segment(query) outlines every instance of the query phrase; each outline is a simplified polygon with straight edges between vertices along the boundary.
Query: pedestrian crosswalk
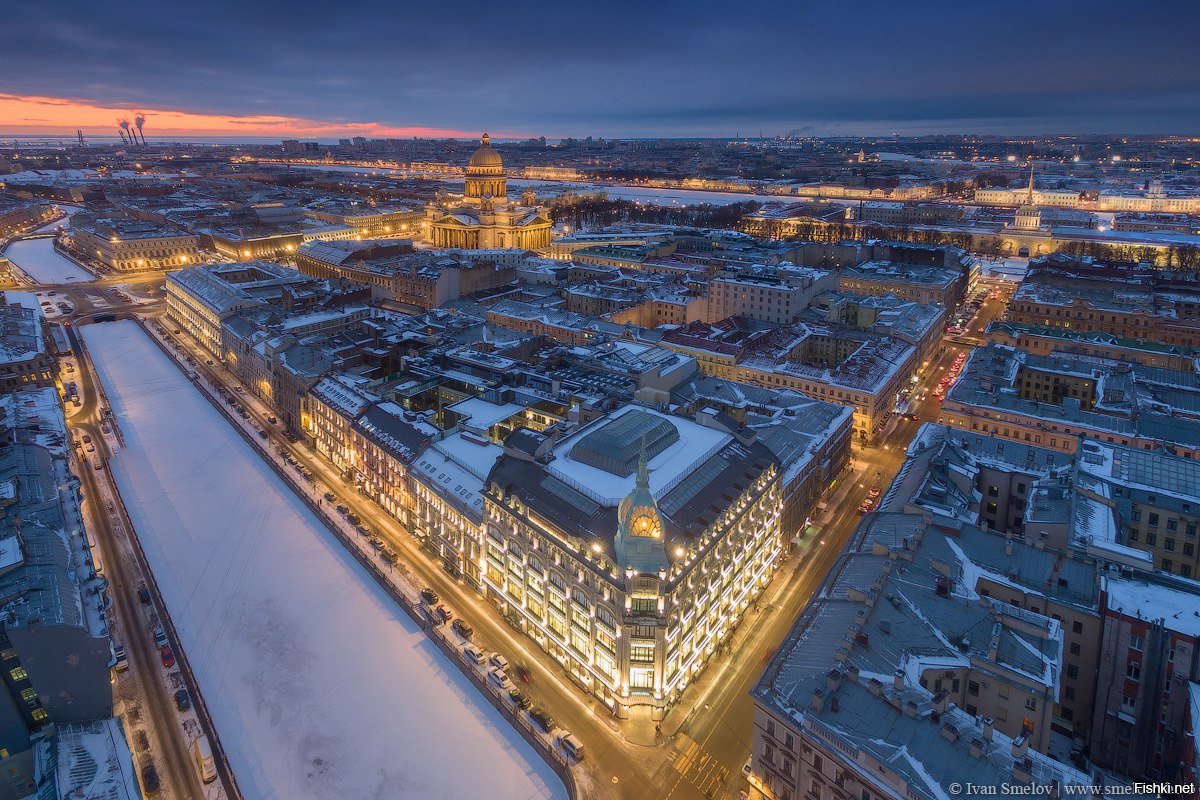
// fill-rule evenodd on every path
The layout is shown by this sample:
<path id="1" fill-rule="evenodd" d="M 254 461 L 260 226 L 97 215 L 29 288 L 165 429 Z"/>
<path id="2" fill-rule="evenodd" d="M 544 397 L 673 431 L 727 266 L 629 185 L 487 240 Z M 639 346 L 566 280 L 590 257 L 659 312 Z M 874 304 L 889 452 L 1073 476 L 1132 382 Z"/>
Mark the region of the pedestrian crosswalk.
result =
<path id="1" fill-rule="evenodd" d="M 729 769 L 720 763 L 696 741 L 692 740 L 684 734 L 680 734 L 680 740 L 677 744 L 678 753 L 673 762 L 673 768 L 689 783 L 696 787 L 705 798 L 717 797 L 720 790 L 729 774 Z"/>

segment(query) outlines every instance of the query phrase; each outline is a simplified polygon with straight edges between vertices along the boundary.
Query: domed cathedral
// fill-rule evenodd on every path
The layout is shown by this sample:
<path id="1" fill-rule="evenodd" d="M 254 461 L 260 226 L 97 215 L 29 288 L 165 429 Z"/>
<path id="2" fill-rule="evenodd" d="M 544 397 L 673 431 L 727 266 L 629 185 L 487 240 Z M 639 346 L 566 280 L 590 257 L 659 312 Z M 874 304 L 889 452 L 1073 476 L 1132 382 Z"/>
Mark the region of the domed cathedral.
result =
<path id="1" fill-rule="evenodd" d="M 466 169 L 464 195 L 457 203 L 441 196 L 427 208 L 428 241 L 434 248 L 540 250 L 549 247 L 552 222 L 545 208 L 537 204 L 535 195 L 529 189 L 524 192 L 520 203 L 512 202 L 507 195 L 507 183 L 501 156 L 491 145 L 487 132 L 482 135 L 481 146 L 474 152 Z"/>
<path id="2" fill-rule="evenodd" d="M 489 196 L 493 198 L 507 196 L 507 185 L 501 157 L 490 144 L 490 136 L 485 132 L 482 137 L 481 145 L 473 154 L 466 170 L 464 198 L 479 199 Z"/>

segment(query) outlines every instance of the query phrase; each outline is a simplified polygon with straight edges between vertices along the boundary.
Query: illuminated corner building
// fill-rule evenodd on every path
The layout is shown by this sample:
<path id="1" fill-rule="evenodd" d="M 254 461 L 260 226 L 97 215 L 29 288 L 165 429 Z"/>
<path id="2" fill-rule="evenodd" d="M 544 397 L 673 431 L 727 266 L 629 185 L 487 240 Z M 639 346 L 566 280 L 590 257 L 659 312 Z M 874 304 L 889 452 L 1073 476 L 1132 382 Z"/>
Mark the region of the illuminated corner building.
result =
<path id="1" fill-rule="evenodd" d="M 428 207 L 426 214 L 427 240 L 433 247 L 468 249 L 516 248 L 526 250 L 539 250 L 550 246 L 552 221 L 543 207 L 537 205 L 533 193 L 527 189 L 519 204 L 508 200 L 506 179 L 501 157 L 490 144 L 490 137 L 485 133 L 466 170 L 464 195 L 459 202 L 453 203 L 442 197 Z"/>
<path id="2" fill-rule="evenodd" d="M 775 455 L 749 430 L 736 434 L 705 424 L 712 417 L 701 414 L 694 421 L 630 406 L 591 423 L 561 441 L 552 434 L 519 429 L 506 439 L 504 452 L 489 475 L 484 492 L 483 546 L 479 564 L 483 592 L 511 621 L 564 666 L 574 681 L 606 703 L 617 717 L 627 717 L 632 707 L 643 706 L 659 719 L 699 673 L 766 584 L 782 551 L 780 467 Z"/>
<path id="3" fill-rule="evenodd" d="M 68 246 L 87 259 L 99 262 L 116 271 L 137 271 L 167 269 L 197 263 L 200 259 L 199 238 L 183 230 L 151 221 L 118 217 L 99 218 L 89 214 L 81 213 L 75 215 L 67 232 Z"/>

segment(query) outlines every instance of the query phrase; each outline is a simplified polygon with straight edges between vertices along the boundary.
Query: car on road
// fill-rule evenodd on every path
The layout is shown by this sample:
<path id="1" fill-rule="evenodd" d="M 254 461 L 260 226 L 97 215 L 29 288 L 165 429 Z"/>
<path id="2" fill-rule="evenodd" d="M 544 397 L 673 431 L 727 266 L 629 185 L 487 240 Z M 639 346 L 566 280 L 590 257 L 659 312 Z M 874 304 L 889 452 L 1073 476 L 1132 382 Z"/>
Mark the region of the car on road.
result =
<path id="1" fill-rule="evenodd" d="M 487 674 L 488 680 L 499 689 L 507 691 L 512 688 L 514 688 L 512 682 L 504 671 L 500 669 L 491 669 Z"/>
<path id="2" fill-rule="evenodd" d="M 873 486 L 868 492 L 868 497 L 872 499 L 876 499 L 880 496 L 881 492 L 880 488 L 877 486 Z"/>
<path id="3" fill-rule="evenodd" d="M 508 695 L 514 706 L 521 710 L 529 710 L 532 706 L 532 701 L 522 692 L 517 687 L 509 690 Z"/>
<path id="4" fill-rule="evenodd" d="M 498 653 L 490 653 L 488 661 L 490 666 L 500 670 L 507 670 L 509 667 L 509 662 L 505 657 Z"/>
<path id="5" fill-rule="evenodd" d="M 82 441 L 86 444 L 90 444 L 92 441 L 91 436 L 86 434 L 82 436 Z"/>
<path id="6" fill-rule="evenodd" d="M 920 418 L 921 419 L 919 415 L 915 413 L 910 413 L 908 416 L 909 419 L 913 421 L 920 421 Z"/>
<path id="7" fill-rule="evenodd" d="M 278 423 L 277 422 L 277 418 L 275 416 L 272 415 L 268 416 L 268 422 L 273 425 Z"/>
<path id="8" fill-rule="evenodd" d="M 169 641 L 164 631 L 160 628 L 156 628 L 154 631 L 154 638 L 156 646 L 160 648 L 168 645 Z"/>
<path id="9" fill-rule="evenodd" d="M 85 446 L 85 450 L 90 453 L 94 453 L 95 449 L 94 445 L 89 443 Z"/>
<path id="10" fill-rule="evenodd" d="M 128 669 L 128 660 L 124 645 L 114 644 L 112 652 L 113 656 L 111 668 L 118 672 L 124 671 Z"/>
<path id="11" fill-rule="evenodd" d="M 421 590 L 420 595 L 421 602 L 430 607 L 438 605 L 439 600 L 438 595 L 430 588 L 426 587 Z"/>
<path id="12" fill-rule="evenodd" d="M 443 604 L 438 604 L 433 610 L 433 615 L 443 623 L 450 622 L 454 617 L 453 612 Z"/>
<path id="13" fill-rule="evenodd" d="M 577 760 L 583 760 L 584 745 L 570 732 L 564 731 L 558 735 L 558 743 L 564 754 Z"/>
<path id="14" fill-rule="evenodd" d="M 868 513 L 872 510 L 872 505 L 868 503 L 864 502 L 859 505 L 857 509 L 857 514 L 864 515 Z"/>
<path id="15" fill-rule="evenodd" d="M 191 708 L 191 703 L 190 698 L 186 689 L 179 689 L 174 694 L 174 698 L 178 711 L 185 711 Z"/>
<path id="16" fill-rule="evenodd" d="M 169 668 L 173 667 L 175 664 L 175 660 L 173 652 L 169 646 L 163 646 L 160 650 L 160 656 L 163 666 Z"/>
<path id="17" fill-rule="evenodd" d="M 539 707 L 535 707 L 528 712 L 531 720 L 544 732 L 548 733 L 554 728 L 554 720 L 545 709 Z"/>
<path id="18" fill-rule="evenodd" d="M 143 788 L 149 793 L 155 793 L 160 789 L 161 785 L 160 779 L 156 768 L 153 762 L 147 762 L 142 768 L 141 773 Z"/>
<path id="19" fill-rule="evenodd" d="M 451 626 L 452 630 L 458 635 L 464 639 L 469 641 L 473 636 L 473 628 L 462 619 L 459 618 L 454 620 Z"/>
<path id="20" fill-rule="evenodd" d="M 144 585 L 138 588 L 137 593 L 139 601 L 144 605 L 149 605 L 151 602 L 151 595 L 147 587 Z"/>
<path id="21" fill-rule="evenodd" d="M 464 647 L 463 652 L 467 659 L 473 663 L 477 667 L 484 665 L 486 660 L 483 651 L 478 647 L 472 644 L 469 644 Z"/>

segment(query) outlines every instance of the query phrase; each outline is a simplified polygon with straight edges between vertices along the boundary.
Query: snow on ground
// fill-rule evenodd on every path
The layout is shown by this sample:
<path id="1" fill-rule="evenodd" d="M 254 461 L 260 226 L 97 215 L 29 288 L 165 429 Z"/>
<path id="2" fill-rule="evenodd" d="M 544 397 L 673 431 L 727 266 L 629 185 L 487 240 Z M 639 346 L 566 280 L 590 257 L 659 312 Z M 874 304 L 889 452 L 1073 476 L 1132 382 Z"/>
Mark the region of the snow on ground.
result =
<path id="1" fill-rule="evenodd" d="M 54 250 L 52 238 L 22 240 L 9 244 L 3 254 L 37 283 L 52 284 L 87 282 L 95 280 L 95 276 L 75 264 Z"/>
<path id="2" fill-rule="evenodd" d="M 82 330 L 127 443 L 111 465 L 243 793 L 252 800 L 306 798 L 564 798 L 565 790 L 552 771 L 393 603 L 132 321 L 89 325 Z"/>

